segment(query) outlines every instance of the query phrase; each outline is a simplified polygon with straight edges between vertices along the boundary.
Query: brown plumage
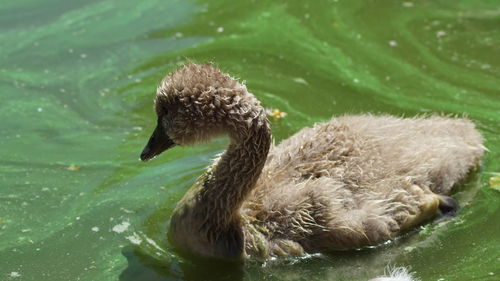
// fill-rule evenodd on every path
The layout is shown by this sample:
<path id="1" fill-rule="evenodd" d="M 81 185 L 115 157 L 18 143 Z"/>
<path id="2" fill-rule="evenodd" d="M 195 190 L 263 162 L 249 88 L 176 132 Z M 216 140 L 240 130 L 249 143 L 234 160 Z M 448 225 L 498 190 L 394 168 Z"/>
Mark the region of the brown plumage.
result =
<path id="1" fill-rule="evenodd" d="M 338 117 L 310 128 L 305 128 L 277 146 L 272 146 L 269 123 L 260 102 L 241 84 L 211 65 L 187 64 L 163 79 L 158 89 L 155 102 L 158 119 L 157 127 L 140 157 L 146 161 L 175 145 L 192 145 L 222 134 L 228 134 L 231 141 L 228 148 L 198 180 L 179 203 L 172 216 L 170 235 L 175 244 L 200 256 L 225 258 L 287 256 L 328 250 L 357 248 L 382 242 L 453 207 L 453 200 L 446 196 L 455 184 L 477 165 L 483 153 L 482 138 L 471 121 L 464 118 L 450 118 L 438 116 L 407 118 L 367 115 Z"/>

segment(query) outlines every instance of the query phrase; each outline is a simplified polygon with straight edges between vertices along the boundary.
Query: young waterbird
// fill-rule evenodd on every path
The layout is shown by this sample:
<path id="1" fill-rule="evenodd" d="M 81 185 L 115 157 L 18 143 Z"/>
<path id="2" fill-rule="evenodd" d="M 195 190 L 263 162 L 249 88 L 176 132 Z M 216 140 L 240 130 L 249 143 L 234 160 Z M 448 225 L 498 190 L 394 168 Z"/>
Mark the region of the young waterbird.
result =
<path id="1" fill-rule="evenodd" d="M 158 119 L 156 128 L 141 155 L 141 160 L 146 161 L 176 145 L 192 145 L 224 134 L 229 136 L 230 143 L 227 149 L 204 173 L 178 204 L 171 219 L 170 237 L 177 246 L 204 257 L 233 258 L 251 257 L 260 258 L 297 255 L 339 249 L 351 249 L 379 243 L 395 236 L 442 213 L 453 213 L 457 203 L 447 195 L 455 184 L 465 177 L 468 172 L 477 166 L 484 150 L 480 134 L 469 119 L 435 116 L 406 118 L 366 115 L 336 117 L 328 121 L 300 131 L 277 146 L 272 145 L 269 122 L 259 101 L 240 83 L 210 64 L 200 65 L 189 63 L 164 78 L 157 90 L 155 106 Z"/>

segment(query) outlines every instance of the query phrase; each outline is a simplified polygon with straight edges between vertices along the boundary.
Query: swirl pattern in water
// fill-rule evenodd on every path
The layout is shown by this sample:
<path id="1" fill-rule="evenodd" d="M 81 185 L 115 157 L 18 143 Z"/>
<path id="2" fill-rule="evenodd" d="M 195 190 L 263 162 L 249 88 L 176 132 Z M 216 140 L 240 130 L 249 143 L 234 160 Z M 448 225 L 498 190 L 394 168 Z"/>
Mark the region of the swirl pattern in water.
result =
<path id="1" fill-rule="evenodd" d="M 498 86 L 500 71 L 500 4 L 492 0 L 436 1 L 397 0 L 267 1 L 91 1 L 5 1 L 0 9 L 0 118 L 2 122 L 0 133 L 0 280 L 365 280 L 382 274 L 386 265 L 410 266 L 416 277 L 426 280 L 499 280 L 500 251 L 500 92 Z M 428 224 L 376 248 L 246 264 L 199 261 L 178 256 L 166 238 L 170 215 L 176 203 L 210 162 L 227 144 L 226 137 L 197 147 L 179 148 L 146 165 L 138 161 L 138 155 L 153 126 L 152 98 L 159 80 L 167 73 L 189 60 L 198 62 L 213 61 L 223 70 L 244 80 L 250 90 L 267 107 L 288 113 L 285 117 L 272 119 L 273 134 L 277 143 L 302 128 L 335 115 L 366 112 L 411 116 L 432 112 L 454 115 L 466 114 L 478 125 L 488 149 L 480 169 L 459 186 L 453 196 L 460 203 L 460 211 L 453 220 Z"/>

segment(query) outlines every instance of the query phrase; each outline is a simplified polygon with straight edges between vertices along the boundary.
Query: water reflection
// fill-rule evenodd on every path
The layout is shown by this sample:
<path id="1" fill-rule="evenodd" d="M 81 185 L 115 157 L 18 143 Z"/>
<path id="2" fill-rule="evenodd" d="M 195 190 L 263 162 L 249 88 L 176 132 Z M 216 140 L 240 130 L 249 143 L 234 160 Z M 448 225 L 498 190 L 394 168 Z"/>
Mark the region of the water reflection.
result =
<path id="1" fill-rule="evenodd" d="M 230 261 L 210 259 L 203 259 L 192 257 L 186 257 L 186 259 L 173 259 L 169 262 L 161 261 L 144 252 L 140 247 L 134 246 L 128 246 L 123 248 L 122 253 L 127 259 L 128 263 L 128 267 L 124 270 L 120 276 L 120 281 L 135 281 L 139 280 L 144 281 L 186 280 L 187 281 L 220 281 L 229 280 L 234 281 L 243 280 L 244 276 L 244 263 L 240 261 Z"/>

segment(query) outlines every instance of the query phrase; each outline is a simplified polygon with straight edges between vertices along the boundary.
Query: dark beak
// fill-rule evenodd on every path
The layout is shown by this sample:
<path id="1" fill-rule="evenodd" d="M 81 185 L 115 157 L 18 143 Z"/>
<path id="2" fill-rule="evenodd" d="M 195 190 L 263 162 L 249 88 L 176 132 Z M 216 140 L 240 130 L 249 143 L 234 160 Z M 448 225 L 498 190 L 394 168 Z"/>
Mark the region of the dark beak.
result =
<path id="1" fill-rule="evenodd" d="M 159 124 L 158 124 L 150 138 L 147 144 L 144 148 L 140 156 L 142 161 L 147 161 L 162 153 L 164 151 L 176 145 L 167 135 L 164 131 L 163 127 Z"/>

